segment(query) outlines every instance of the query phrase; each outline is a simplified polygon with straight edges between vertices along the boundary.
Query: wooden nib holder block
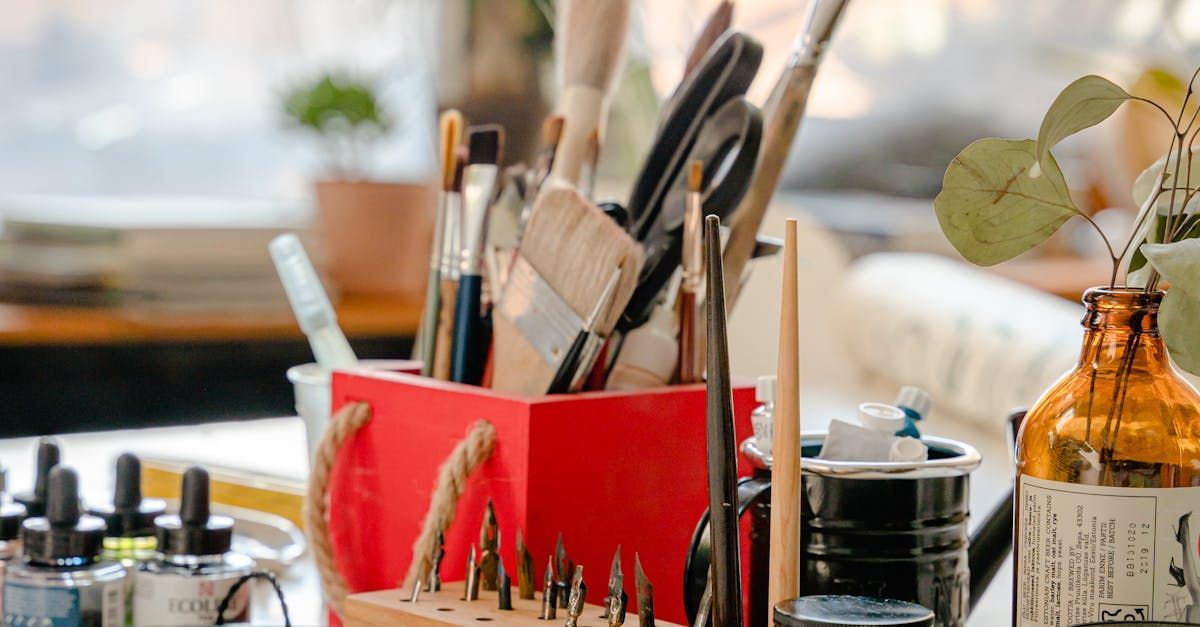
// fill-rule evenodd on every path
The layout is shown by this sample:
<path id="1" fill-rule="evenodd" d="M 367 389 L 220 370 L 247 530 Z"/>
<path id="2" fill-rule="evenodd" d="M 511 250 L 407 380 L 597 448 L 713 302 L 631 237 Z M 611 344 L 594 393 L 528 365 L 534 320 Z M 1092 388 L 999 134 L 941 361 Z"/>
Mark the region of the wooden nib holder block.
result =
<path id="1" fill-rule="evenodd" d="M 501 625 L 519 627 L 544 627 L 560 625 L 566 621 L 567 609 L 557 608 L 555 620 L 540 620 L 541 592 L 536 600 L 523 600 L 516 597 L 517 589 L 513 586 L 513 610 L 498 610 L 497 591 L 480 591 L 480 599 L 470 602 L 463 600 L 464 582 L 445 583 L 439 592 L 423 592 L 416 603 L 409 602 L 406 591 L 394 589 L 352 595 L 346 599 L 344 622 L 345 627 L 381 627 L 399 625 L 414 627 L 470 626 L 477 627 L 482 623 L 493 622 Z M 579 627 L 602 627 L 609 623 L 600 617 L 603 609 L 597 604 L 587 604 L 579 620 Z M 638 626 L 638 617 L 631 608 L 626 614 L 625 625 Z M 589 597 L 603 598 L 604 591 L 589 588 Z M 680 627 L 676 624 L 656 619 L 655 624 L 661 627 Z"/>

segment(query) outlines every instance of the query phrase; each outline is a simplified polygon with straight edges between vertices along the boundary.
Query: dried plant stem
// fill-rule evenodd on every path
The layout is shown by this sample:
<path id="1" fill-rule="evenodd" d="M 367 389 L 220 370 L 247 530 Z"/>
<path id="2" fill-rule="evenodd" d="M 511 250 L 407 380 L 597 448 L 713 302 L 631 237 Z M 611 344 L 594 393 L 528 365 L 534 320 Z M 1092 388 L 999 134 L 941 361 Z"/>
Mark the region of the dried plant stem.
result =
<path id="1" fill-rule="evenodd" d="M 1126 342 L 1116 374 L 1112 400 L 1102 434 L 1100 460 L 1104 479 L 1101 484 L 1109 485 L 1112 479 L 1110 467 L 1114 459 L 1115 449 L 1123 414 L 1123 409 L 1129 385 L 1129 380 L 1137 352 L 1140 346 L 1142 334 L 1141 329 L 1141 314 L 1136 314 L 1132 322 L 1133 330 L 1131 338 Z"/>

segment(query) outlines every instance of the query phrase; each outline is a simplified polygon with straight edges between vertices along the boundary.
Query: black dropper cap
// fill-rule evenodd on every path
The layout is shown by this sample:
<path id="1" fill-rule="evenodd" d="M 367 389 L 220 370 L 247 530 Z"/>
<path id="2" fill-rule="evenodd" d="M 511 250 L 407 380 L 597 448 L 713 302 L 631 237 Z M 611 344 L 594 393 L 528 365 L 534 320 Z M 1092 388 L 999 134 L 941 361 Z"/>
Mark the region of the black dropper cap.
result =
<path id="1" fill-rule="evenodd" d="M 46 510 L 48 478 L 51 469 L 59 464 L 60 458 L 60 452 L 57 444 L 52 438 L 44 437 L 39 440 L 36 458 L 35 483 L 32 492 L 19 493 L 14 496 L 15 500 L 25 506 L 29 516 L 43 516 Z"/>
<path id="2" fill-rule="evenodd" d="M 112 502 L 91 507 L 89 513 L 104 519 L 107 525 L 107 537 L 119 537 L 134 538 L 154 535 L 154 522 L 156 517 L 165 513 L 165 502 L 160 499 L 142 498 L 140 461 L 137 456 L 131 453 L 124 453 L 116 461 L 115 488 Z"/>
<path id="3" fill-rule="evenodd" d="M 59 465 L 51 470 L 47 479 L 47 497 L 45 505 L 45 516 L 29 518 L 24 521 L 21 534 L 25 559 L 35 564 L 56 565 L 84 564 L 95 561 L 100 554 L 106 526 L 102 519 L 88 515 L 82 515 L 78 491 L 78 479 L 74 470 Z"/>
<path id="4" fill-rule="evenodd" d="M 233 518 L 210 514 L 209 487 L 209 475 L 202 467 L 193 466 L 185 471 L 182 482 L 179 515 L 164 515 L 156 518 L 155 522 L 158 551 L 166 555 L 219 555 L 230 551 L 232 543 Z"/>

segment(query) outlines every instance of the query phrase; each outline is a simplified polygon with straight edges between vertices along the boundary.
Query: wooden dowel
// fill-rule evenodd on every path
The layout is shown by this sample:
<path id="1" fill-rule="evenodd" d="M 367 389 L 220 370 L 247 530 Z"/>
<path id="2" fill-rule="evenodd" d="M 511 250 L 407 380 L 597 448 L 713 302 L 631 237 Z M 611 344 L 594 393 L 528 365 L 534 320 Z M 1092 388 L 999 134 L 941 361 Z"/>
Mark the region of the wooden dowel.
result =
<path id="1" fill-rule="evenodd" d="M 800 592 L 801 452 L 799 405 L 798 304 L 797 283 L 797 221 L 789 218 L 785 228 L 784 268 L 782 285 L 777 376 L 777 394 L 774 419 L 771 510 L 769 602 L 772 607 L 777 603 L 799 596 Z"/>

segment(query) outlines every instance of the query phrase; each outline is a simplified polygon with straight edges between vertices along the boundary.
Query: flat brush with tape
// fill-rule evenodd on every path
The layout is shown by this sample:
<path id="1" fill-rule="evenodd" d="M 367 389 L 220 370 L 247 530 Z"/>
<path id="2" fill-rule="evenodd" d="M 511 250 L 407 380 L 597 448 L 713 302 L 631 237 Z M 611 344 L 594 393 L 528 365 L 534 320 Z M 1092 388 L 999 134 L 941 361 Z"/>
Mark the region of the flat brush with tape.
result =
<path id="1" fill-rule="evenodd" d="M 487 348 L 482 313 L 482 273 L 488 212 L 495 193 L 499 176 L 499 164 L 503 141 L 503 129 L 495 124 L 469 128 L 468 141 L 468 163 L 463 173 L 462 240 L 459 269 L 460 273 L 454 320 L 454 337 L 450 379 L 456 382 L 478 384 L 482 378 Z"/>
<path id="2" fill-rule="evenodd" d="M 459 260 L 461 252 L 462 228 L 462 181 L 466 160 L 466 149 L 460 146 L 455 150 L 455 170 L 450 190 L 446 195 L 445 218 L 439 272 L 439 309 L 437 327 L 434 339 L 432 377 L 441 380 L 450 380 L 454 331 L 454 320 L 459 274 Z"/>
<path id="3" fill-rule="evenodd" d="M 539 194 L 501 302 L 494 308 L 494 390 L 529 395 L 541 395 L 549 391 L 573 344 L 588 327 L 586 318 L 600 306 L 591 330 L 599 339 L 609 337 L 635 286 L 642 262 L 642 248 L 620 225 L 571 187 L 551 185 Z M 615 271 L 620 271 L 613 288 L 606 291 Z"/>
<path id="4" fill-rule="evenodd" d="M 441 183 L 434 232 L 430 252 L 430 264 L 425 301 L 420 327 L 417 357 L 422 363 L 422 374 L 429 377 L 433 373 L 438 321 L 441 308 L 441 267 L 449 200 L 453 190 L 456 166 L 455 149 L 461 139 L 463 120 L 461 113 L 452 109 L 442 113 L 439 119 Z"/>

